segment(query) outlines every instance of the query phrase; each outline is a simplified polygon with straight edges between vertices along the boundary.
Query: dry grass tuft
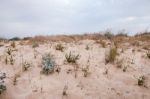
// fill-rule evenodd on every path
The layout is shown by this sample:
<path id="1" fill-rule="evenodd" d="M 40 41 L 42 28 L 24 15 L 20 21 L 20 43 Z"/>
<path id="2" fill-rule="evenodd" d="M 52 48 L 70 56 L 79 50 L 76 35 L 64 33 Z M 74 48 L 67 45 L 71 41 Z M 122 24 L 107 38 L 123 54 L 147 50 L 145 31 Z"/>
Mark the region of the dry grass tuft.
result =
<path id="1" fill-rule="evenodd" d="M 110 47 L 109 53 L 105 55 L 105 61 L 106 65 L 108 63 L 114 63 L 115 60 L 117 55 L 117 48 L 116 47 L 112 47 L 111 49 Z"/>

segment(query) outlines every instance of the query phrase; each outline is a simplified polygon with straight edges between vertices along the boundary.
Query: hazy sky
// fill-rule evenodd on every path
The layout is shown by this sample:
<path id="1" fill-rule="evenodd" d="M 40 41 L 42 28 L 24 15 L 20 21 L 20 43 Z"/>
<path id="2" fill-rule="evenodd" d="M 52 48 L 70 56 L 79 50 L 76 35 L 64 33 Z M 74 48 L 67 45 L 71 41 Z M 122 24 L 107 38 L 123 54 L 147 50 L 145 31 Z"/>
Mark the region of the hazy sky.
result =
<path id="1" fill-rule="evenodd" d="M 132 33 L 139 31 L 143 31 L 146 29 L 150 30 L 150 0 L 0 0 L 0 36 L 8 37 L 19 36 L 21 37 L 26 36 L 30 36 L 40 34 L 62 34 L 66 33 L 70 34 L 74 33 L 95 32 L 102 31 L 107 29 L 111 29 L 114 31 L 119 31 L 123 29 L 124 29 L 131 34 Z"/>

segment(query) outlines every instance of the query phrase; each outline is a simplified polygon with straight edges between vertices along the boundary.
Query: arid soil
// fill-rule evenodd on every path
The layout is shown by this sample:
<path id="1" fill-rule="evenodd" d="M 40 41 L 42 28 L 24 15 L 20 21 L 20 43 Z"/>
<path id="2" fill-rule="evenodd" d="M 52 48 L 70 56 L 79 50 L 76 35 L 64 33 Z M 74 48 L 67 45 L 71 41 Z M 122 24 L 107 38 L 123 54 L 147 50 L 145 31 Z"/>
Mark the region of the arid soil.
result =
<path id="1" fill-rule="evenodd" d="M 94 40 L 81 40 L 79 41 L 67 43 L 63 42 L 51 42 L 39 44 L 40 45 L 34 48 L 33 49 L 32 45 L 26 44 L 20 44 L 21 41 L 15 41 L 15 47 L 11 49 L 13 49 L 12 56 L 14 59 L 13 64 L 10 64 L 10 62 L 6 63 L 6 51 L 10 46 L 10 42 L 2 44 L 4 45 L 0 47 L 0 71 L 6 73 L 6 77 L 5 82 L 7 89 L 0 95 L 0 99 L 150 99 L 150 60 L 146 54 L 148 51 L 139 46 L 134 46 L 128 43 L 124 43 L 119 47 L 117 49 L 117 55 L 114 63 L 106 63 L 105 57 L 109 50 L 112 45 L 111 42 L 106 40 L 106 45 L 105 47 L 98 43 Z M 56 67 L 57 67 L 54 72 L 47 75 L 41 73 L 42 69 L 41 65 L 42 57 L 43 53 L 49 53 L 53 55 Z M 69 54 L 70 50 L 73 54 L 78 55 L 79 53 L 79 58 L 75 64 L 71 63 L 67 63 L 64 55 Z M 22 65 L 25 61 L 31 66 L 24 72 L 22 68 Z M 63 51 L 57 50 L 55 48 L 57 44 L 61 44 L 65 47 Z M 144 76 L 143 82 L 142 86 L 137 83 L 141 76 Z M 117 66 L 121 64 L 121 67 Z M 59 71 L 57 70 L 59 67 Z M 86 69 L 86 71 L 83 70 Z"/>

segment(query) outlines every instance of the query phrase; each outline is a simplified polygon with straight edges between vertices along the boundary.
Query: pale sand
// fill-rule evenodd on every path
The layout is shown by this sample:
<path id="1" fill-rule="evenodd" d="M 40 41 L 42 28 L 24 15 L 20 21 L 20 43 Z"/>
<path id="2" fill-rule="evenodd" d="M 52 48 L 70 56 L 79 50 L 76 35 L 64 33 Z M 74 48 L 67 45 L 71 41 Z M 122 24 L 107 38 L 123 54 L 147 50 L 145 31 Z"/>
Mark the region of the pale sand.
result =
<path id="1" fill-rule="evenodd" d="M 102 48 L 100 44 L 96 44 L 93 40 L 85 40 L 74 43 L 61 43 L 67 48 L 62 52 L 55 50 L 55 46 L 57 43 L 47 44 L 42 44 L 36 49 L 38 53 L 37 58 L 34 60 L 33 49 L 30 45 L 17 45 L 18 52 L 14 52 L 16 61 L 14 65 L 6 65 L 3 58 L 1 56 L 0 65 L 0 70 L 6 73 L 7 77 L 5 81 L 7 88 L 5 92 L 0 95 L 0 99 L 150 99 L 150 61 L 145 54 L 146 50 L 136 51 L 132 53 L 133 46 L 126 49 L 124 53 L 120 54 L 120 58 L 124 58 L 124 64 L 129 65 L 126 72 L 119 68 L 117 68 L 115 64 L 109 64 L 105 65 L 105 54 L 108 48 Z M 40 66 L 41 62 L 41 55 L 46 52 L 50 52 L 54 57 L 57 65 L 59 65 L 61 69 L 60 73 L 55 72 L 48 75 L 40 74 L 41 68 Z M 77 76 L 75 79 L 75 73 L 72 65 L 70 64 L 64 63 L 65 58 L 65 54 L 71 51 L 76 54 L 80 54 L 80 58 L 77 62 L 79 69 L 77 72 Z M 27 71 L 21 73 L 21 60 L 20 55 L 22 54 L 24 58 L 27 62 L 32 63 L 32 67 Z M 143 74 L 146 78 L 146 82 L 145 80 L 146 87 L 140 86 L 137 85 L 137 79 L 134 77 L 138 77 Z M 91 60 L 89 62 L 90 68 L 89 66 L 90 75 L 84 78 L 82 68 L 88 66 L 87 59 Z M 12 80 L 15 73 L 20 73 L 20 77 L 18 77 L 17 81 L 17 85 L 14 86 Z M 65 85 L 68 85 L 67 96 L 63 96 L 62 93 Z M 0 55 L 2 56 L 6 48 L 4 46 L 0 48 Z M 86 50 L 86 45 L 89 45 L 90 50 Z M 108 67 L 108 74 L 103 74 Z M 72 70 L 68 75 L 67 72 L 70 68 Z M 134 64 L 129 63 L 133 59 Z M 137 49 L 139 48 L 134 48 Z"/>

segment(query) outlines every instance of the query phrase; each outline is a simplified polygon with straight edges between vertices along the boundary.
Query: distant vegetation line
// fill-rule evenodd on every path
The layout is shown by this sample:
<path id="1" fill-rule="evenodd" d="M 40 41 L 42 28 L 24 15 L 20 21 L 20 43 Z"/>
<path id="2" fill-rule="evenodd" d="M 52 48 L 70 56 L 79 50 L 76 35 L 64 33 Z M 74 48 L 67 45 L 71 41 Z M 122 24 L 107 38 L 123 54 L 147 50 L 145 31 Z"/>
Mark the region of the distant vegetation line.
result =
<path id="1" fill-rule="evenodd" d="M 115 39 L 117 37 L 135 37 L 146 36 L 147 39 L 150 39 L 150 32 L 145 31 L 145 32 L 138 33 L 132 36 L 130 36 L 126 33 L 122 33 L 114 34 L 112 32 L 108 31 L 101 33 L 94 33 L 80 34 L 64 35 L 50 35 L 46 36 L 42 35 L 37 35 L 33 37 L 26 37 L 22 38 L 18 37 L 14 37 L 9 39 L 1 37 L 0 36 L 0 41 L 5 40 L 13 41 L 24 40 L 28 40 L 41 42 L 50 41 L 60 41 L 69 42 L 77 40 L 91 39 L 91 40 L 106 39 Z"/>

